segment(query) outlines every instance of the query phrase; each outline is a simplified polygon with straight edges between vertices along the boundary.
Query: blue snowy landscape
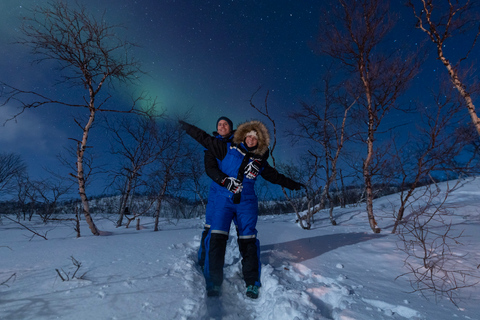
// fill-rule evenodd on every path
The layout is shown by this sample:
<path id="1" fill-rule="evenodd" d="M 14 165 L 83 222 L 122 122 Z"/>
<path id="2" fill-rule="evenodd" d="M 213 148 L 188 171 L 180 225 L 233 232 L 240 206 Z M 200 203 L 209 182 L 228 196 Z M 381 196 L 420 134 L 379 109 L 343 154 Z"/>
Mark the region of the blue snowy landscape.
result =
<path id="1" fill-rule="evenodd" d="M 203 226 L 203 218 L 179 220 L 161 220 L 159 232 L 153 232 L 153 218 L 143 217 L 140 228 L 115 228 L 116 215 L 94 215 L 102 236 L 92 236 L 82 220 L 83 235 L 78 239 L 71 223 L 50 222 L 44 225 L 41 221 L 22 222 L 33 231 L 46 236 L 48 241 L 17 224 L 2 217 L 0 227 L 0 282 L 5 282 L 0 288 L 0 319 L 8 320 L 29 319 L 228 319 L 263 319 L 282 320 L 303 319 L 362 320 L 405 319 L 445 320 L 458 319 L 479 319 L 480 309 L 479 286 L 467 287 L 456 291 L 454 296 L 455 306 L 446 295 L 435 296 L 429 291 L 411 293 L 411 275 L 399 276 L 408 272 L 405 263 L 407 256 L 401 249 L 404 245 L 397 234 L 391 234 L 394 208 L 398 207 L 398 193 L 374 200 L 378 224 L 384 229 L 381 234 L 373 234 L 368 224 L 364 204 L 334 209 L 337 226 L 331 225 L 327 212 L 317 212 L 312 230 L 304 230 L 295 223 L 296 214 L 260 216 L 258 228 L 261 245 L 262 284 L 258 300 L 247 299 L 241 275 L 241 263 L 233 227 L 228 242 L 222 297 L 207 298 L 203 276 L 196 265 L 196 255 Z M 450 190 L 445 206 L 446 211 L 443 219 L 451 224 L 450 235 L 461 235 L 457 243 L 450 243 L 451 256 L 458 269 L 473 270 L 478 282 L 478 268 L 480 261 L 480 215 L 478 207 L 480 192 L 480 179 L 441 182 L 438 202 L 442 200 L 446 190 Z M 418 201 L 407 209 L 406 221 L 410 220 L 416 207 L 421 207 L 423 202 Z M 434 223 L 431 230 L 441 230 L 442 226 Z M 474 277 L 466 279 L 468 285 L 477 281 Z M 422 261 L 408 260 L 411 264 L 420 265 Z M 77 271 L 74 260 L 81 266 Z"/>

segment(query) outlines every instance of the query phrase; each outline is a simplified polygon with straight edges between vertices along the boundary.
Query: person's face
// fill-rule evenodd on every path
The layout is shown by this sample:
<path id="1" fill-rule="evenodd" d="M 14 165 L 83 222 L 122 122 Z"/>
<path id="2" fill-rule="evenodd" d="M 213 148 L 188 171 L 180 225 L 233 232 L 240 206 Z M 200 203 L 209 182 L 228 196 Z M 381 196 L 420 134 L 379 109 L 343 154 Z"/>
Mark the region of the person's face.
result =
<path id="1" fill-rule="evenodd" d="M 256 137 L 252 135 L 250 135 L 246 137 L 245 140 L 246 145 L 250 148 L 255 147 L 257 145 L 258 141 Z"/>
<path id="2" fill-rule="evenodd" d="M 222 137 L 226 137 L 230 134 L 231 130 L 231 129 L 227 121 L 223 120 L 220 120 L 218 123 L 217 127 L 217 131 Z"/>

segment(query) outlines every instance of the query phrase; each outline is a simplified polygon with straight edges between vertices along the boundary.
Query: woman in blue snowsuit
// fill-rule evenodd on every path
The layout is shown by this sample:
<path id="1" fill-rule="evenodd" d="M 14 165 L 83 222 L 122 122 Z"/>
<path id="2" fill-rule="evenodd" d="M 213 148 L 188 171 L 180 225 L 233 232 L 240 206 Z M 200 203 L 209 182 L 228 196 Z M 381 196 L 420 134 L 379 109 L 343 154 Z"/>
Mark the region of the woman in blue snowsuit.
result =
<path id="1" fill-rule="evenodd" d="M 260 175 L 266 180 L 293 190 L 299 190 L 303 185 L 292 180 L 279 173 L 267 163 L 270 138 L 267 127 L 259 121 L 252 121 L 241 124 L 235 132 L 233 140 L 230 144 L 221 141 L 211 136 L 204 131 L 192 125 L 180 121 L 184 130 L 212 153 L 215 157 L 221 161 L 219 165 L 221 172 L 214 180 L 221 183 L 217 186 L 213 217 L 210 229 L 205 240 L 206 254 L 204 272 L 208 296 L 219 296 L 223 279 L 223 271 L 226 246 L 231 222 L 236 216 L 239 240 L 239 249 L 242 256 L 242 271 L 247 290 L 246 295 L 252 298 L 258 298 L 258 289 L 261 285 L 260 280 L 260 246 L 257 236 L 256 224 L 258 217 L 258 201 L 255 193 L 254 186 L 257 176 Z"/>

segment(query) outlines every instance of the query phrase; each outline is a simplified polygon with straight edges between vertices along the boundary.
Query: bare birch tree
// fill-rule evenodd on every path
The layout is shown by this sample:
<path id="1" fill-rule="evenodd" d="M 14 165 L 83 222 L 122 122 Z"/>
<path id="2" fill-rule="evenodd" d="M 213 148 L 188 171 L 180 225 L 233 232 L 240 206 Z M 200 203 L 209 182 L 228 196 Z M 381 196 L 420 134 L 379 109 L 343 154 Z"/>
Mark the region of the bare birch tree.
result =
<path id="1" fill-rule="evenodd" d="M 346 131 L 346 127 L 349 110 L 356 104 L 356 99 L 349 103 L 345 96 L 338 100 L 339 90 L 340 86 L 336 86 L 332 84 L 332 75 L 329 71 L 323 79 L 323 89 L 319 90 L 323 96 L 322 101 L 312 105 L 303 102 L 299 111 L 290 114 L 289 116 L 296 124 L 295 129 L 291 132 L 291 136 L 296 139 L 301 139 L 308 142 L 312 149 L 308 152 L 317 160 L 315 163 L 322 161 L 322 166 L 325 172 L 326 180 L 320 198 L 320 203 L 316 211 L 314 209 L 312 213 L 324 209 L 326 200 L 328 200 L 330 207 L 330 220 L 332 224 L 336 224 L 333 214 L 333 200 L 331 196 L 331 190 L 337 178 L 339 160 L 345 143 L 349 140 L 349 136 Z M 318 163 L 316 166 L 321 167 Z"/>
<path id="2" fill-rule="evenodd" d="M 470 0 L 409 0 L 407 5 L 411 8 L 416 19 L 416 27 L 426 34 L 435 47 L 438 58 L 447 70 L 451 82 L 462 98 L 467 108 L 473 124 L 480 136 L 480 120 L 476 112 L 474 103 L 471 95 L 476 91 L 472 82 L 476 77 L 471 71 L 471 66 L 465 64 L 475 46 L 480 33 L 480 25 L 478 13 L 478 3 Z M 462 45 L 455 48 L 455 52 L 462 52 L 458 57 L 458 53 L 454 55 L 451 52 L 449 57 L 447 46 L 454 39 L 462 41 Z"/>
<path id="3" fill-rule="evenodd" d="M 186 154 L 185 161 L 185 172 L 189 178 L 186 182 L 185 187 L 187 191 L 193 193 L 195 196 L 195 201 L 199 200 L 204 211 L 206 209 L 208 194 L 209 190 L 208 179 L 204 181 L 203 177 L 205 177 L 205 166 L 203 161 L 198 156 L 199 152 L 193 151 L 196 148 L 200 149 L 199 144 L 195 143 L 191 148 L 192 152 Z"/>
<path id="4" fill-rule="evenodd" d="M 155 161 L 159 150 L 156 145 L 155 141 L 158 129 L 154 112 L 152 111 L 145 115 L 134 117 L 123 118 L 116 122 L 111 123 L 106 119 L 107 126 L 111 134 L 112 140 L 111 153 L 120 158 L 121 168 L 117 171 L 113 172 L 113 184 L 118 179 L 122 185 L 121 190 L 122 195 L 119 210 L 119 218 L 117 221 L 117 228 L 122 225 L 125 209 L 128 205 L 133 193 L 137 187 L 144 186 L 145 182 L 140 181 L 146 167 L 150 165 Z"/>
<path id="5" fill-rule="evenodd" d="M 261 90 L 260 86 L 252 95 L 250 99 L 250 106 L 254 109 L 259 113 L 264 116 L 269 120 L 272 125 L 273 129 L 273 134 L 271 137 L 271 146 L 269 150 L 272 161 L 273 167 L 277 168 L 276 160 L 274 155 L 274 151 L 276 147 L 277 139 L 277 128 L 275 119 L 271 115 L 269 111 L 268 99 L 269 95 L 269 91 L 266 93 L 263 107 L 258 106 L 253 102 L 254 96 Z M 312 223 L 308 220 L 305 220 L 300 214 L 301 208 L 288 194 L 285 188 L 282 185 L 282 191 L 285 197 L 294 210 L 298 219 L 300 226 L 304 229 L 310 229 Z M 316 171 L 310 175 L 310 179 L 315 176 Z M 310 200 L 308 206 L 311 202 Z"/>
<path id="6" fill-rule="evenodd" d="M 13 153 L 0 153 L 0 191 L 2 194 L 10 191 L 10 190 L 15 184 L 15 178 L 18 178 L 22 176 L 26 173 L 26 166 L 20 155 Z"/>
<path id="7" fill-rule="evenodd" d="M 27 202 L 30 198 L 31 193 L 35 193 L 36 192 L 28 176 L 24 175 L 16 178 L 17 188 L 17 192 L 16 199 L 20 210 L 17 214 L 17 219 L 20 220 L 23 214 L 23 220 L 26 220 L 26 216 L 29 211 L 31 203 Z M 29 218 L 34 215 L 30 214 Z"/>
<path id="8" fill-rule="evenodd" d="M 338 61 L 357 82 L 357 91 L 354 95 L 359 97 L 357 102 L 363 109 L 364 116 L 363 121 L 366 128 L 364 138 L 366 153 L 363 163 L 363 176 L 365 187 L 368 221 L 373 232 L 378 233 L 380 229 L 377 224 L 373 210 L 373 202 L 374 196 L 372 166 L 377 156 L 374 143 L 377 138 L 376 135 L 382 121 L 391 109 L 396 107 L 397 98 L 405 90 L 409 80 L 414 76 L 416 69 L 411 60 L 401 56 L 399 48 L 391 49 L 382 45 L 385 38 L 394 25 L 394 21 L 389 10 L 388 2 L 380 0 L 338 0 L 337 4 L 331 6 L 329 12 L 325 12 L 322 22 L 317 43 L 319 53 L 327 55 Z"/>
<path id="9" fill-rule="evenodd" d="M 184 131 L 178 126 L 177 121 L 165 121 L 158 130 L 155 142 L 158 149 L 157 156 L 151 172 L 148 178 L 151 197 L 155 203 L 154 214 L 154 231 L 159 231 L 159 219 L 164 201 L 167 196 L 177 190 L 181 190 L 182 166 L 182 161 L 185 161 L 186 155 L 190 150 L 186 150 L 183 143 Z"/>
<path id="10" fill-rule="evenodd" d="M 4 100 L 3 105 L 14 103 L 19 104 L 20 110 L 14 117 L 18 116 L 29 109 L 50 105 L 79 109 L 84 116 L 76 118 L 75 122 L 81 132 L 81 138 L 73 139 L 76 143 L 76 171 L 71 175 L 77 180 L 79 195 L 81 199 L 85 218 L 91 231 L 95 236 L 100 234 L 90 214 L 89 202 L 87 197 L 84 173 L 84 159 L 88 146 L 88 138 L 98 112 L 130 112 L 139 111 L 137 106 L 142 97 L 134 98 L 131 106 L 125 108 L 119 107 L 109 107 L 108 103 L 111 96 L 109 89 L 114 89 L 113 82 L 128 83 L 134 81 L 141 72 L 139 62 L 130 56 L 130 51 L 134 45 L 117 37 L 119 26 L 108 24 L 104 16 L 98 19 L 88 13 L 85 6 L 78 4 L 74 7 L 70 7 L 65 0 L 54 0 L 43 6 L 37 6 L 30 10 L 30 16 L 24 17 L 21 32 L 23 37 L 17 42 L 30 48 L 32 54 L 38 58 L 33 62 L 40 63 L 46 61 L 52 61 L 58 65 L 59 79 L 57 85 L 66 85 L 85 89 L 84 94 L 75 99 L 71 96 L 62 98 L 49 97 L 44 93 L 16 88 L 2 82 L 4 89 L 2 96 Z"/>
<path id="11" fill-rule="evenodd" d="M 417 127 L 413 137 L 406 142 L 402 148 L 396 147 L 396 171 L 395 176 L 400 179 L 400 205 L 398 209 L 392 233 L 396 232 L 398 226 L 403 220 L 405 210 L 414 203 L 419 197 L 417 189 L 425 183 L 432 184 L 430 176 L 436 172 L 464 172 L 468 169 L 468 165 L 462 165 L 456 159 L 473 138 L 457 134 L 458 123 L 462 121 L 459 115 L 462 105 L 457 99 L 453 99 L 450 88 L 444 90 L 433 96 L 433 103 L 426 107 L 420 106 L 419 111 L 422 120 Z"/>
<path id="12" fill-rule="evenodd" d="M 461 241 L 463 230 L 459 230 L 453 225 L 451 214 L 456 208 L 447 202 L 449 195 L 462 184 L 461 179 L 452 184 L 447 182 L 441 188 L 435 183 L 427 186 L 421 196 L 422 200 L 413 209 L 408 223 L 400 224 L 398 249 L 407 254 L 403 264 L 408 271 L 398 277 L 407 277 L 413 292 L 421 293 L 425 297 L 432 293 L 435 297 L 447 297 L 457 308 L 461 290 L 478 285 L 480 278 L 477 271 L 478 267 L 465 262 L 464 256 L 458 254 L 458 247 L 464 245 Z"/>
<path id="13" fill-rule="evenodd" d="M 52 216 L 57 212 L 58 204 L 63 196 L 69 193 L 72 187 L 72 184 L 62 179 L 55 179 L 45 179 L 38 181 L 34 181 L 32 182 L 38 196 L 38 197 L 42 204 L 38 214 L 44 223 L 50 220 Z"/>

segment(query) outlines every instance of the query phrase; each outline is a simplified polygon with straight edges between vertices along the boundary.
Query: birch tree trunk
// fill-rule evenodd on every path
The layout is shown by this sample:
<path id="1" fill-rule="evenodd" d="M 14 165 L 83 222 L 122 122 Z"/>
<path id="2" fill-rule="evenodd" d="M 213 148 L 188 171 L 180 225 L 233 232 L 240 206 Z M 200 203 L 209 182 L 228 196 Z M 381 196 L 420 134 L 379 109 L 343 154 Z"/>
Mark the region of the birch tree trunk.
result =
<path id="1" fill-rule="evenodd" d="M 369 131 L 367 143 L 367 154 L 363 164 L 363 174 L 365 186 L 366 202 L 366 207 L 368 219 L 371 228 L 374 233 L 378 233 L 381 231 L 378 227 L 375 218 L 373 210 L 373 200 L 374 196 L 373 192 L 372 177 L 371 170 L 370 170 L 373 154 L 373 127 L 369 123 Z M 374 119 L 369 119 L 372 121 Z"/>
<path id="2" fill-rule="evenodd" d="M 450 62 L 445 57 L 441 46 L 437 44 L 438 50 L 438 55 L 440 60 L 446 68 L 450 77 L 451 81 L 460 94 L 464 100 L 473 124 L 479 136 L 480 136 L 480 120 L 476 113 L 475 107 L 471 97 L 469 93 L 467 92 L 466 87 L 462 82 L 459 77 L 457 72 L 452 66 Z"/>
<path id="3" fill-rule="evenodd" d="M 167 189 L 168 181 L 166 177 L 165 180 L 163 184 L 160 192 L 157 198 L 157 204 L 155 212 L 155 218 L 154 227 L 154 231 L 159 231 L 158 224 L 159 226 L 159 221 L 160 213 L 162 205 L 163 196 L 165 195 Z"/>
<path id="4" fill-rule="evenodd" d="M 126 208 L 133 188 L 132 183 L 133 185 L 133 179 L 135 179 L 136 173 L 135 169 L 129 178 L 127 178 L 127 184 L 124 196 L 123 196 L 120 208 L 120 214 L 116 226 L 119 227 L 122 225 L 125 212 L 125 208 Z"/>
<path id="5" fill-rule="evenodd" d="M 85 185 L 85 180 L 83 164 L 84 154 L 87 147 L 87 143 L 89 131 L 94 121 L 95 115 L 95 109 L 90 107 L 90 115 L 88 121 L 83 130 L 82 140 L 79 143 L 77 149 L 77 177 L 79 188 L 79 194 L 82 202 L 83 210 L 84 215 L 87 223 L 92 233 L 97 236 L 100 235 L 99 231 L 96 226 L 90 214 L 89 202 L 86 194 Z"/>
<path id="6" fill-rule="evenodd" d="M 374 196 L 373 192 L 372 177 L 371 166 L 373 158 L 374 148 L 373 144 L 374 140 L 375 126 L 375 115 L 371 92 L 370 89 L 369 77 L 365 59 L 362 58 L 360 66 L 360 76 L 364 87 L 367 104 L 368 120 L 368 126 L 366 146 L 367 146 L 367 153 L 363 165 L 363 174 L 365 186 L 366 200 L 366 207 L 369 224 L 374 233 L 380 233 L 380 228 L 378 228 L 373 211 L 373 200 Z"/>

